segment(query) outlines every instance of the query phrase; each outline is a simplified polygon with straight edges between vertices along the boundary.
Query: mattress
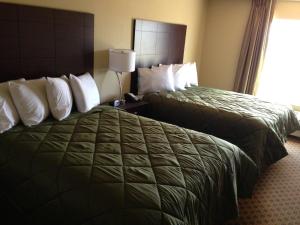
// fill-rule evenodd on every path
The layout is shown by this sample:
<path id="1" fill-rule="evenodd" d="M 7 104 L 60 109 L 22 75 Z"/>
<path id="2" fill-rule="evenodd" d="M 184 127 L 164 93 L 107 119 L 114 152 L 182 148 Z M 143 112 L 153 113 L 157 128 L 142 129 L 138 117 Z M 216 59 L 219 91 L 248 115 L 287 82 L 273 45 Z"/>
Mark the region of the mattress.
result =
<path id="1" fill-rule="evenodd" d="M 66 225 L 83 224 L 117 224 L 144 224 L 165 224 L 182 225 L 218 224 L 225 220 L 238 215 L 238 197 L 250 197 L 258 173 L 254 162 L 236 146 L 213 136 L 135 115 L 109 107 L 99 107 L 86 114 L 73 113 L 68 119 L 60 122 L 49 119 L 37 126 L 29 128 L 20 125 L 0 135 L 0 177 L 1 181 L 0 204 L 2 215 L 1 222 L 6 220 L 6 224 L 20 221 L 24 224 L 62 224 Z"/>
<path id="2" fill-rule="evenodd" d="M 194 86 L 186 90 L 167 93 L 145 95 L 144 99 L 150 103 L 150 109 L 149 116 L 158 120 L 167 122 L 213 135 L 226 140 L 240 147 L 257 165 L 261 172 L 267 166 L 277 161 L 288 154 L 284 146 L 284 142 L 288 134 L 294 131 L 300 127 L 294 112 L 288 107 L 261 100 L 251 95 L 242 94 L 234 92 L 202 87 L 198 87 Z"/>

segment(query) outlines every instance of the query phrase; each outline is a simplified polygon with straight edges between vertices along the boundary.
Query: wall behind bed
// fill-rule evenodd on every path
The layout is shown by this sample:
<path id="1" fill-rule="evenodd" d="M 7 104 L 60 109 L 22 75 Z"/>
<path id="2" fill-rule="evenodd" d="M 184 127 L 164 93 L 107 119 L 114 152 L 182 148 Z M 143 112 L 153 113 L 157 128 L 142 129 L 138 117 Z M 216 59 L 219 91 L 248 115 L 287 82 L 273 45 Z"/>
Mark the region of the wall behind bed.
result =
<path id="1" fill-rule="evenodd" d="M 107 68 L 108 64 L 108 48 L 132 48 L 132 39 L 133 19 L 136 18 L 148 19 L 174 23 L 186 24 L 188 27 L 186 39 L 184 62 L 195 60 L 200 64 L 200 59 L 205 22 L 205 16 L 207 0 L 115 0 L 25 0 L 10 0 L 2 1 L 0 2 L 16 3 L 54 8 L 72 10 L 93 13 L 95 16 L 95 29 L 94 46 L 95 50 L 94 75 L 101 92 L 101 98 L 102 102 L 110 100 L 118 96 L 118 90 L 116 78 Z M 124 81 L 125 92 L 129 91 L 130 83 L 130 76 L 127 74 Z"/>
<path id="2" fill-rule="evenodd" d="M 251 7 L 251 0 L 209 0 L 207 9 L 206 26 L 205 35 L 203 45 L 202 54 L 200 81 L 201 85 L 217 88 L 228 90 L 233 90 L 235 75 L 241 48 L 244 34 Z"/>

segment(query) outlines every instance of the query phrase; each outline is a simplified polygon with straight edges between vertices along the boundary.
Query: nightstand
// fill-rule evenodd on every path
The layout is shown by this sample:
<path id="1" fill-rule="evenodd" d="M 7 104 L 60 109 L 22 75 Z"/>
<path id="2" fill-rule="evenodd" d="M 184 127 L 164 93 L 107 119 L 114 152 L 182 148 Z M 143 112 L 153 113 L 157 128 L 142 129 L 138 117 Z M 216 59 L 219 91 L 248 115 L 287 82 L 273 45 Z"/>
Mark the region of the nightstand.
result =
<path id="1" fill-rule="evenodd" d="M 117 108 L 122 109 L 130 113 L 132 113 L 138 115 L 144 115 L 146 114 L 148 109 L 149 103 L 145 101 L 140 101 L 138 102 L 126 103 L 115 108 Z"/>

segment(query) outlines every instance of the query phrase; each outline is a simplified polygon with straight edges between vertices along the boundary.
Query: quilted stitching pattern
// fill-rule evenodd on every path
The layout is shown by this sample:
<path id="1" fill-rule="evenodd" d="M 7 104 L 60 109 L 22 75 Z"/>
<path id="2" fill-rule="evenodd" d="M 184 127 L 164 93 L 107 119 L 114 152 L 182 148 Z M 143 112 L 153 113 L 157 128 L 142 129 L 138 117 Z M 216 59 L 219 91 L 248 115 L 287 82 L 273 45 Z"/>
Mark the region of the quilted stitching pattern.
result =
<path id="1" fill-rule="evenodd" d="M 240 195 L 250 195 L 256 178 L 256 168 L 251 160 L 236 147 L 226 142 L 214 137 L 109 108 L 100 108 L 89 114 L 76 114 L 62 122 L 49 121 L 32 128 L 27 128 L 20 126 L 0 136 L 0 177 L 2 181 L 2 188 L 8 197 L 26 216 L 30 223 L 37 224 L 194 224 L 209 224 L 237 215 L 237 188 Z"/>
<path id="2" fill-rule="evenodd" d="M 270 164 L 275 162 L 287 154 L 283 144 L 288 134 L 300 128 L 299 123 L 293 111 L 284 106 L 270 103 L 249 95 L 203 87 L 192 87 L 184 91 L 178 91 L 166 94 L 153 94 L 145 97 L 145 100 L 151 102 L 153 109 L 151 113 L 153 118 L 168 122 L 192 129 L 211 134 L 226 140 L 237 145 L 243 150 L 255 161 L 260 169 Z"/>

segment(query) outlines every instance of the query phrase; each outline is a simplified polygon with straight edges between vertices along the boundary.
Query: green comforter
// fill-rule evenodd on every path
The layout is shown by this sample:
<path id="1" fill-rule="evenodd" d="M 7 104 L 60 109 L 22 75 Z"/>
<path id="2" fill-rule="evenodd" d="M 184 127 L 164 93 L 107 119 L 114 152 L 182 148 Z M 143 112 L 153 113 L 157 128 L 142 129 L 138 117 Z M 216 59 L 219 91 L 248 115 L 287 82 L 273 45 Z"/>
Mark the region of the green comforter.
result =
<path id="1" fill-rule="evenodd" d="M 246 154 L 252 158 L 260 170 L 282 158 L 288 154 L 284 146 L 284 142 L 288 134 L 300 128 L 299 123 L 293 111 L 285 106 L 263 101 L 253 96 L 234 92 L 202 87 L 192 87 L 184 91 L 177 91 L 172 93 L 160 94 L 149 94 L 143 98 L 150 103 L 151 108 L 149 116 L 159 120 L 175 124 L 184 127 L 213 135 L 226 140 L 240 147 Z"/>
<path id="2" fill-rule="evenodd" d="M 256 165 L 239 148 L 227 142 L 212 136 L 141 117 L 111 108 L 100 107 L 87 114 L 74 114 L 62 122 L 50 120 L 31 128 L 19 126 L 0 136 L 0 198 L 1 222 L 8 220 L 17 224 L 70 225 L 80 224 L 89 225 L 119 225 L 123 224 L 134 225 L 163 224 L 184 225 L 213 224 L 235 216 L 238 212 L 237 197 L 250 195 L 257 176 Z"/>

